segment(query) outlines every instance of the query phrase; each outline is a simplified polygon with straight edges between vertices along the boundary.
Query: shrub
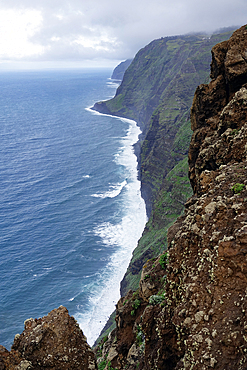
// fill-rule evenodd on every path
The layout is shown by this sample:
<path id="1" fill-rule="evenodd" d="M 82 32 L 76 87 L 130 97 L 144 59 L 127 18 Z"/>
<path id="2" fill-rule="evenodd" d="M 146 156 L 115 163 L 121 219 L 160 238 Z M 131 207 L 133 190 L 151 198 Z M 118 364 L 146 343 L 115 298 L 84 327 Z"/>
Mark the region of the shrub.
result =
<path id="1" fill-rule="evenodd" d="M 136 337 L 137 342 L 140 347 L 143 342 L 144 342 L 145 338 L 144 333 L 140 330 L 142 329 L 140 329 L 137 334 Z"/>
<path id="2" fill-rule="evenodd" d="M 160 266 L 161 264 L 162 269 L 165 269 L 168 262 L 168 253 L 166 252 L 160 256 L 159 260 Z"/>
<path id="3" fill-rule="evenodd" d="M 236 194 L 240 193 L 245 187 L 245 185 L 243 184 L 236 183 L 232 188 L 231 190 Z"/>
<path id="4" fill-rule="evenodd" d="M 104 360 L 98 364 L 98 370 L 104 370 L 104 369 L 106 365 L 106 360 Z"/>
<path id="5" fill-rule="evenodd" d="M 141 304 L 141 301 L 139 299 L 135 299 L 134 304 L 133 302 L 132 306 L 136 311 Z"/>
<path id="6" fill-rule="evenodd" d="M 163 295 L 152 295 L 149 299 L 149 303 L 150 305 L 154 305 L 162 303 L 165 299 L 165 296 Z"/>
<path id="7" fill-rule="evenodd" d="M 117 370 L 117 369 L 112 367 L 111 365 L 111 361 L 109 361 L 107 365 L 107 369 L 110 370 Z"/>

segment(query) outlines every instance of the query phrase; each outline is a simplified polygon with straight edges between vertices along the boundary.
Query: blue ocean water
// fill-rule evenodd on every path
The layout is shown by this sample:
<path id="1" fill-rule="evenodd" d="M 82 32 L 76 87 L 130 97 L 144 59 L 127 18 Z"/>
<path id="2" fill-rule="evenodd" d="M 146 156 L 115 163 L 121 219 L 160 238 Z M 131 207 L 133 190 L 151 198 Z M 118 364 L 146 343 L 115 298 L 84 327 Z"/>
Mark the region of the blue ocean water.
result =
<path id="1" fill-rule="evenodd" d="M 90 344 L 96 339 L 119 298 L 119 285 L 146 222 L 145 204 L 140 195 L 140 184 L 137 179 L 136 160 L 132 145 L 137 141 L 140 130 L 133 121 L 99 114 L 88 109 L 97 101 L 107 99 L 114 95 L 117 84 L 109 78 L 111 70 L 76 70 L 72 71 L 33 71 L 0 73 L 0 215 L 0 343 L 10 349 L 15 334 L 23 331 L 23 321 L 30 317 L 40 317 L 63 304 L 78 321 Z"/>

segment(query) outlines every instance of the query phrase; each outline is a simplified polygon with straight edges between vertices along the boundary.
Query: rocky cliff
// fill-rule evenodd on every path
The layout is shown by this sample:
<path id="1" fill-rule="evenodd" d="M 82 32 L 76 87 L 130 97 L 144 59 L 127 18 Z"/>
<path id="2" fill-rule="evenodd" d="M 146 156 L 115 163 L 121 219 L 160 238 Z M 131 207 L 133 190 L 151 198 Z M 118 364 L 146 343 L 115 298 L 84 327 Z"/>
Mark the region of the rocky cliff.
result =
<path id="1" fill-rule="evenodd" d="M 191 111 L 191 121 L 193 133 L 189 151 L 189 174 L 194 194 L 186 203 L 184 213 L 168 231 L 168 251 L 157 259 L 148 261 L 143 267 L 139 288 L 135 293 L 130 292 L 118 302 L 116 316 L 117 330 L 98 348 L 102 367 L 110 361 L 112 366 L 118 369 L 225 369 L 242 370 L 247 369 L 247 205 L 247 60 L 247 28 L 245 26 L 234 32 L 230 39 L 215 46 L 212 50 L 211 81 L 198 87 L 195 94 Z"/>
<path id="2" fill-rule="evenodd" d="M 121 285 L 121 294 L 125 295 L 129 289 L 137 289 L 140 278 L 142 266 L 148 259 L 156 257 L 167 248 L 167 230 L 181 213 L 183 209 L 183 205 L 192 192 L 188 176 L 188 151 L 190 139 L 192 134 L 190 120 L 190 110 L 195 89 L 199 84 L 204 82 L 209 78 L 212 47 L 219 42 L 229 39 L 233 31 L 224 30 L 224 32 L 216 33 L 210 37 L 206 35 L 191 35 L 168 37 L 155 40 L 138 52 L 130 66 L 126 71 L 122 82 L 113 99 L 95 104 L 94 109 L 104 112 L 135 119 L 143 130 L 137 150 L 139 154 L 139 164 L 142 195 L 146 203 L 149 220 L 138 246 L 135 250 L 130 264 Z"/>

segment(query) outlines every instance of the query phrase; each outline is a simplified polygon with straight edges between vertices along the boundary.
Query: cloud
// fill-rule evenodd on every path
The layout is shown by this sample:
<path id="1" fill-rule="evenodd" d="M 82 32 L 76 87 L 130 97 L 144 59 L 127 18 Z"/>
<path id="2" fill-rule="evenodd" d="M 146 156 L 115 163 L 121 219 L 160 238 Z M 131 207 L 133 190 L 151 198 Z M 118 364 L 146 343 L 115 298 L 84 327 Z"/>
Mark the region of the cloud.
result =
<path id="1" fill-rule="evenodd" d="M 8 12 L 8 17 L 12 18 L 11 27 L 5 22 L 0 28 L 0 58 L 51 60 L 62 60 L 113 59 L 123 60 L 134 56 L 139 49 L 154 39 L 170 35 L 183 34 L 190 32 L 211 31 L 224 27 L 233 26 L 239 26 L 245 23 L 245 14 L 247 14 L 247 0 L 209 0 L 202 2 L 195 0 L 152 0 L 97 0 L 38 0 L 34 1 L 28 0 L 1 0 L 0 11 L 0 24 Z"/>
<path id="2" fill-rule="evenodd" d="M 30 41 L 30 37 L 36 33 L 39 28 L 41 24 L 42 20 L 41 14 L 37 11 L 33 10 L 24 11 L 8 9 L 0 11 L 0 59 L 19 59 L 24 57 L 28 57 L 39 54 L 43 54 L 44 50 L 42 46 L 38 44 L 32 44 Z"/>

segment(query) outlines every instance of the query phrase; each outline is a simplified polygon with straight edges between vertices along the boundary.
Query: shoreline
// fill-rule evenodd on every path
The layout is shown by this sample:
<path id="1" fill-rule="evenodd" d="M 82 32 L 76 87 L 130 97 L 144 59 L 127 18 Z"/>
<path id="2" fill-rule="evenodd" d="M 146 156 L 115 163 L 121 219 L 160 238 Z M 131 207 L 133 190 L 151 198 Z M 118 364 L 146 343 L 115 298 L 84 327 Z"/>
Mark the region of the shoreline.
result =
<path id="1" fill-rule="evenodd" d="M 147 216 L 148 220 L 150 218 L 152 209 L 152 205 L 148 191 L 143 184 L 141 178 L 141 142 L 145 135 L 145 127 L 137 121 L 134 121 L 141 131 L 135 144 L 133 144 L 134 150 L 134 152 L 137 158 L 137 164 L 138 178 L 141 184 L 140 188 L 141 190 L 141 195 L 145 203 Z M 127 119 L 132 120 L 131 118 L 118 115 L 111 112 L 106 105 L 107 100 L 103 101 L 97 102 L 92 106 L 94 107 L 87 108 L 91 111 L 96 112 L 103 115 L 114 117 L 121 119 Z"/>
<path id="2" fill-rule="evenodd" d="M 120 286 L 130 262 L 133 252 L 136 247 L 145 227 L 147 220 L 146 205 L 145 201 L 141 195 L 141 185 L 139 176 L 138 161 L 136 150 L 136 146 L 139 142 L 139 137 L 141 133 L 136 121 L 123 117 L 111 115 L 93 110 L 90 107 L 85 109 L 93 114 L 103 115 L 127 122 L 129 125 L 126 135 L 120 138 L 120 155 L 116 155 L 116 160 L 121 162 L 119 164 L 124 167 L 129 174 L 126 184 L 123 188 L 124 193 L 124 202 L 122 206 L 123 215 L 117 225 L 102 225 L 98 231 L 103 241 L 104 239 L 110 243 L 115 243 L 119 246 L 118 251 L 113 254 L 106 270 L 111 273 L 103 282 L 103 288 L 99 296 L 92 295 L 92 301 L 93 309 L 84 315 L 77 313 L 74 315 L 87 338 L 91 347 L 97 340 L 107 324 L 110 317 L 114 311 L 117 301 L 121 298 Z M 110 236 L 113 234 L 115 237 L 112 241 Z M 120 231 L 121 235 L 117 235 Z M 100 328 L 95 330 L 95 327 Z"/>

